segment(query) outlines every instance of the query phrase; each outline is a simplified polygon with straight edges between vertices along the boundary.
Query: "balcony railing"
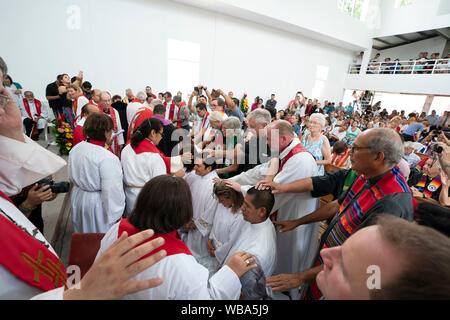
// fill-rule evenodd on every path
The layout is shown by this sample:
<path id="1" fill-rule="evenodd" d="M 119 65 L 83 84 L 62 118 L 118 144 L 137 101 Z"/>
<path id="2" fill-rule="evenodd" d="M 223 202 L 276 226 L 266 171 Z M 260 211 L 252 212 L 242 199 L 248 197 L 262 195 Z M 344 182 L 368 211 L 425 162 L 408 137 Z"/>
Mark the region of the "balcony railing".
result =
<path id="1" fill-rule="evenodd" d="M 367 66 L 366 74 L 435 74 L 450 73 L 449 59 L 439 59 L 427 60 L 422 60 L 405 61 L 383 62 L 370 62 Z M 352 64 L 349 68 L 349 74 L 359 74 L 362 64 Z"/>

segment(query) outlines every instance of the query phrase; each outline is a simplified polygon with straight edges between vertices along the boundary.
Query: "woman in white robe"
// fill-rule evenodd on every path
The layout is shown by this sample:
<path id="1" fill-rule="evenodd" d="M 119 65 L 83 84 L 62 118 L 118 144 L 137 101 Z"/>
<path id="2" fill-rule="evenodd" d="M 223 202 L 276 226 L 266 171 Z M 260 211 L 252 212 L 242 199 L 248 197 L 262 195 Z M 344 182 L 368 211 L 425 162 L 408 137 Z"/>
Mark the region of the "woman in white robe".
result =
<path id="1" fill-rule="evenodd" d="M 113 126 L 111 118 L 103 114 L 93 114 L 87 118 L 82 131 L 88 139 L 77 144 L 70 152 L 68 165 L 69 179 L 73 185 L 71 193 L 71 210 L 74 227 L 74 232 L 83 233 L 104 233 L 110 229 L 114 223 L 120 219 L 124 211 L 125 205 L 125 195 L 123 189 L 123 176 L 120 161 L 114 154 L 106 149 L 106 142 L 111 141 Z"/>
<path id="2" fill-rule="evenodd" d="M 183 168 L 182 156 L 171 157 L 167 157 L 156 147 L 162 139 L 163 125 L 159 119 L 151 118 L 146 118 L 132 135 L 130 144 L 123 149 L 121 155 L 121 161 L 123 169 L 124 179 L 124 184 L 126 199 L 126 211 L 129 215 L 134 208 L 135 202 L 139 193 L 146 182 L 159 175 L 175 173 Z"/>
<path id="3" fill-rule="evenodd" d="M 184 243 L 176 237 L 176 230 L 192 219 L 193 214 L 191 193 L 188 184 L 181 178 L 165 175 L 161 175 L 154 178 L 145 184 L 137 199 L 135 208 L 129 217 L 114 225 L 102 240 L 98 256 L 106 249 L 125 231 L 130 235 L 143 229 L 152 228 L 155 232 L 155 237 L 163 237 L 165 241 L 163 245 L 155 251 L 166 250 L 167 256 L 157 264 L 150 267 L 133 278 L 133 280 L 141 280 L 146 278 L 150 275 L 164 279 L 163 283 L 159 287 L 127 295 L 124 299 L 180 300 L 215 299 L 239 299 L 241 287 L 239 277 L 249 270 L 254 269 L 256 265 L 251 265 L 255 260 L 247 253 L 238 253 L 231 257 L 225 266 L 220 269 L 215 275 L 208 279 L 208 270 L 196 262 L 190 251 Z"/>

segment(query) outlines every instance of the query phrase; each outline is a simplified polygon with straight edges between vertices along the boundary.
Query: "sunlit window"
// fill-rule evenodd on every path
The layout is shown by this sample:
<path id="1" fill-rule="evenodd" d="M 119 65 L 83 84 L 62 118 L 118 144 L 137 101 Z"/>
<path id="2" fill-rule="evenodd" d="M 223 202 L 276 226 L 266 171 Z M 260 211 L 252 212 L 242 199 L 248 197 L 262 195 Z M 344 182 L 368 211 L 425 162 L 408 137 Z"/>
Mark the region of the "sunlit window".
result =
<path id="1" fill-rule="evenodd" d="M 200 51 L 200 43 L 181 41 L 173 39 L 168 39 L 168 88 L 174 96 L 180 90 L 183 94 L 183 99 L 187 101 L 187 95 L 191 93 L 194 87 L 198 85 L 199 81 Z"/>
<path id="2" fill-rule="evenodd" d="M 343 12 L 348 14 L 355 18 L 356 18 L 360 20 L 365 20 L 365 12 L 368 10 L 364 10 L 367 8 L 368 2 L 367 0 L 338 0 L 338 9 Z"/>
<path id="3" fill-rule="evenodd" d="M 395 0 L 395 4 L 394 7 L 397 8 L 407 5 L 408 5 L 412 4 L 412 0 Z"/>

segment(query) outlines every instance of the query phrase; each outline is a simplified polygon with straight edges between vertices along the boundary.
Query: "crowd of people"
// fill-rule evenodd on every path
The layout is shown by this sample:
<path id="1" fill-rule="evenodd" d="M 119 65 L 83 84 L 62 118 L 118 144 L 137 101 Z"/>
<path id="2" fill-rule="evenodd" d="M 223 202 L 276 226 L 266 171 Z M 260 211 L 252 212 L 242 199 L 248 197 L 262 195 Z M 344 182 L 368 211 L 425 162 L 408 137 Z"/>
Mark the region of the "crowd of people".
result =
<path id="1" fill-rule="evenodd" d="M 70 210 L 75 233 L 104 233 L 97 256 L 90 270 L 81 280 L 81 289 L 63 287 L 67 273 L 59 258 L 29 217 L 43 201 L 50 201 L 57 196 L 53 184 L 42 186 L 37 182 L 61 169 L 66 164 L 63 159 L 41 147 L 29 138 L 35 126 L 39 131 L 39 118 L 25 117 L 21 109 L 32 110 L 30 94 L 17 102 L 7 87 L 7 65 L 0 59 L 1 74 L 6 82 L 0 93 L 0 162 L 0 222 L 2 242 L 6 248 L 1 255 L 0 277 L 5 285 L 0 288 L 0 298 L 75 299 L 236 299 L 253 300 L 284 299 L 417 299 L 450 298 L 450 237 L 449 187 L 450 147 L 446 133 L 450 123 L 448 112 L 441 116 L 381 110 L 380 103 L 361 109 L 354 101 L 347 105 L 307 98 L 299 91 L 285 109 L 276 109 L 275 93 L 266 103 L 259 96 L 250 110 L 245 110 L 231 92 L 198 84 L 185 102 L 180 92 L 154 95 L 150 86 L 135 94 L 128 88 L 124 97 L 109 94 L 107 88 L 96 89 L 79 74 L 71 79 L 67 74 L 59 75 L 56 81 L 47 86 L 47 100 L 58 121 L 67 122 L 74 132 L 67 168 L 70 185 Z M 53 277 L 40 281 L 30 263 L 36 256 L 56 270 Z M 380 285 L 369 286 L 367 269 L 373 265 L 381 269 Z M 419 161 L 412 155 L 420 147 L 425 157 Z M 320 204 L 319 198 L 331 194 L 334 200 Z M 34 100 L 35 109 L 42 104 Z"/>
<path id="2" fill-rule="evenodd" d="M 393 60 L 389 57 L 384 58 L 382 62 L 380 58 L 381 53 L 377 53 L 370 61 L 367 67 L 366 74 L 413 74 L 450 73 L 450 66 L 449 62 L 450 58 L 450 54 L 440 57 L 440 53 L 433 53 L 429 56 L 429 52 L 420 52 L 416 58 L 409 59 L 406 63 L 397 58 Z M 350 73 L 359 73 L 361 68 L 364 52 L 360 52 L 358 56 L 353 59 L 353 64 L 351 67 Z"/>

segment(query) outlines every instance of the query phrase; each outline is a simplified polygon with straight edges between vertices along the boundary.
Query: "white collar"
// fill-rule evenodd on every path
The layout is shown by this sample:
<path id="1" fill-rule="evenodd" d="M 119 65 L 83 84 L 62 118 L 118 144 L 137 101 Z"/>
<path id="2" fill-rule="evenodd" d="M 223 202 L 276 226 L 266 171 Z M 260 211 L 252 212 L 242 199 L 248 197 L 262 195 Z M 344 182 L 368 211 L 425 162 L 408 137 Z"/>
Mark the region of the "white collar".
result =
<path id="1" fill-rule="evenodd" d="M 280 160 L 284 159 L 288 154 L 296 145 L 300 144 L 300 142 L 298 138 L 296 136 L 289 145 L 289 146 L 284 149 L 282 153 L 281 151 L 280 157 L 279 155 Z"/>

